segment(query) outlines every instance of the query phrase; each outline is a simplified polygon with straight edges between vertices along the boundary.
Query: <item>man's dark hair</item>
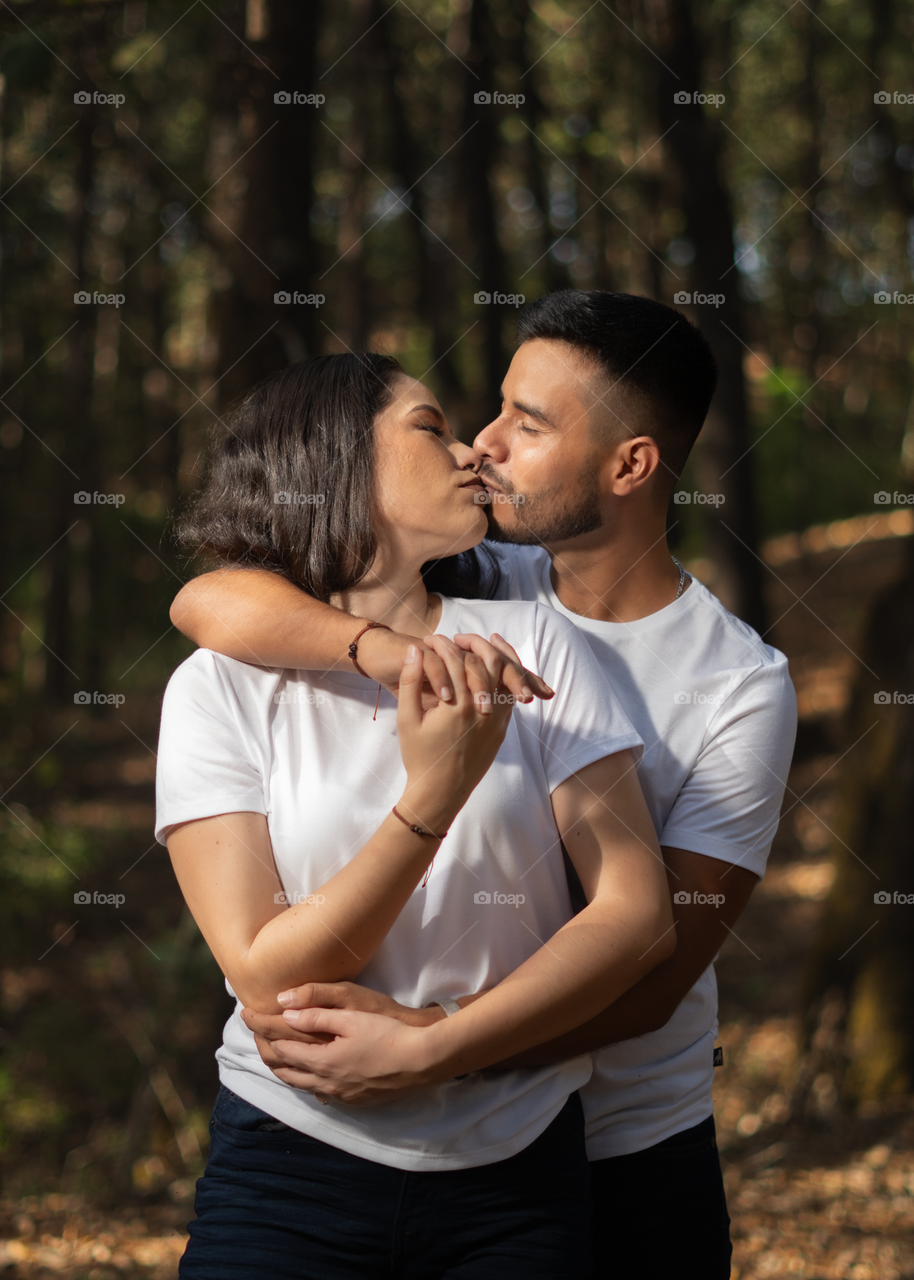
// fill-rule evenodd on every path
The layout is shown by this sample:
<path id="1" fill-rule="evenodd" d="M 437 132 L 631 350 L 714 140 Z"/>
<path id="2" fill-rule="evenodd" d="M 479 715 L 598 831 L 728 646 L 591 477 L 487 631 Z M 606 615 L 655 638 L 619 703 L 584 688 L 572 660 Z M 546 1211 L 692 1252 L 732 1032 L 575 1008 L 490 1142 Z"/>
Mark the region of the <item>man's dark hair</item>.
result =
<path id="1" fill-rule="evenodd" d="M 330 355 L 299 361 L 267 377 L 247 395 L 217 432 L 206 484 L 177 523 L 177 536 L 186 551 L 218 564 L 265 568 L 282 575 L 320 601 L 356 585 L 371 567 L 378 545 L 373 484 L 375 457 L 373 421 L 395 398 L 394 384 L 404 371 L 395 359 L 378 353 Z M 476 549 L 423 565 L 423 577 L 429 589 L 456 596 L 479 597 L 495 588 L 484 576 Z"/>
<path id="2" fill-rule="evenodd" d="M 678 477 L 706 417 L 717 380 L 717 366 L 705 336 L 682 313 L 646 297 L 603 291 L 563 290 L 549 294 L 523 308 L 518 319 L 518 338 L 521 343 L 533 339 L 561 340 L 590 355 L 610 386 L 618 382 L 641 393 L 649 403 L 652 421 L 651 434 L 655 436 L 670 482 Z"/>

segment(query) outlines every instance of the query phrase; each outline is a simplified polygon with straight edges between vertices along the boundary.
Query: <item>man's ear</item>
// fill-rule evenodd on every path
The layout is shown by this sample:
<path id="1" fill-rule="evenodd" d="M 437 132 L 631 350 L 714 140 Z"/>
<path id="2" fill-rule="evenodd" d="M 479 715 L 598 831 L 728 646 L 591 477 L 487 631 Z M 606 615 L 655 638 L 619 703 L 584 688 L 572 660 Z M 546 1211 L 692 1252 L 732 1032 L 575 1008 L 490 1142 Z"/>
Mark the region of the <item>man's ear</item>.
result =
<path id="1" fill-rule="evenodd" d="M 619 442 L 607 462 L 609 474 L 605 476 L 611 492 L 617 496 L 627 496 L 652 483 L 663 468 L 659 447 L 655 439 L 649 436 L 642 435 L 628 438 Z"/>

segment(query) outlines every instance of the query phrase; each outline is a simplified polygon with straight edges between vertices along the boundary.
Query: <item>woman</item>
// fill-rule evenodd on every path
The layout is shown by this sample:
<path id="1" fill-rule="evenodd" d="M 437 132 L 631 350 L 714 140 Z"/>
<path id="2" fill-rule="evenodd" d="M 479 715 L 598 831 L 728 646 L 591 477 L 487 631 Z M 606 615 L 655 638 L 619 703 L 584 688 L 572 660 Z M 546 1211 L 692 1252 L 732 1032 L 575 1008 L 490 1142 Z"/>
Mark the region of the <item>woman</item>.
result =
<path id="1" fill-rule="evenodd" d="M 201 649 L 177 670 L 165 694 L 159 756 L 157 837 L 167 844 L 182 891 L 238 1002 L 218 1054 L 221 1086 L 211 1122 L 213 1141 L 180 1274 L 184 1277 L 502 1276 L 521 1267 L 532 1277 L 588 1274 L 589 1188 L 577 1089 L 590 1075 L 588 1057 L 543 1068 L 482 1073 L 477 1068 L 542 1040 L 544 1019 L 556 1035 L 596 1013 L 670 953 L 670 905 L 658 847 L 631 763 L 641 743 L 605 685 L 591 652 L 570 623 L 538 605 L 481 600 L 483 574 L 472 551 L 487 529 L 471 450 L 454 439 L 432 394 L 384 356 L 333 356 L 292 365 L 250 394 L 219 444 L 204 495 L 183 526 L 184 544 L 223 563 L 267 566 L 354 615 L 353 643 L 336 670 L 318 674 L 259 668 Z M 449 1044 L 446 1073 L 417 1094 L 362 1111 L 291 1088 L 264 1066 L 239 1010 L 279 1011 L 278 994 L 303 982 L 357 977 L 411 1006 L 487 991 L 440 1027 Z M 555 699 L 513 706 L 509 694 L 476 699 L 472 669 L 447 636 L 509 629 L 524 663 L 558 689 Z M 448 665 L 452 697 L 423 710 L 421 653 L 411 651 L 396 701 L 359 673 L 358 644 L 369 625 L 387 625 L 423 640 Z M 562 859 L 563 842 L 588 894 L 589 905 L 573 919 Z"/>

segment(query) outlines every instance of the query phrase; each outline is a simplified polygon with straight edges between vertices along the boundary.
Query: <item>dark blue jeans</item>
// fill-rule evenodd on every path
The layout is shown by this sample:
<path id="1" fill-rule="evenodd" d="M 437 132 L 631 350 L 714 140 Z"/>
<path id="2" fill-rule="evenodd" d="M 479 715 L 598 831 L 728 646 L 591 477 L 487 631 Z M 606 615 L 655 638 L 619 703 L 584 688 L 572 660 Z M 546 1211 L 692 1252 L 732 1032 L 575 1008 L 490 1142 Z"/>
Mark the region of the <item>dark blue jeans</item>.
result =
<path id="1" fill-rule="evenodd" d="M 595 1264 L 594 1275 L 598 1280 L 728 1280 L 731 1268 L 730 1225 L 716 1143 L 714 1116 L 643 1151 L 593 1162 Z"/>
<path id="2" fill-rule="evenodd" d="M 494 1164 L 440 1172 L 407 1172 L 354 1156 L 284 1125 L 222 1086 L 210 1120 L 211 1148 L 204 1176 L 198 1181 L 191 1237 L 179 1268 L 181 1280 L 492 1280 L 515 1276 L 539 1280 L 589 1280 L 592 1264 L 590 1175 L 584 1148 L 582 1107 L 576 1093 L 538 1140 L 513 1157 Z"/>

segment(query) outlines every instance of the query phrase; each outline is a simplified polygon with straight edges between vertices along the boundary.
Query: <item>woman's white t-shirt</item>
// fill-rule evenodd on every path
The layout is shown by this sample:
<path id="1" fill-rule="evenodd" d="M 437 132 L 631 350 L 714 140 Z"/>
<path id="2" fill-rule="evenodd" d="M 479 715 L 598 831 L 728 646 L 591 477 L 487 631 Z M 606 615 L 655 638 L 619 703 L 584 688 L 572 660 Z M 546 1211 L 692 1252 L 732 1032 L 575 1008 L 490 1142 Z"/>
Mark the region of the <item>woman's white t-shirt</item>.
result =
<path id="1" fill-rule="evenodd" d="M 525 666 L 539 673 L 557 692 L 554 700 L 515 706 L 503 745 L 439 848 L 426 888 L 418 887 L 357 981 L 416 1008 L 439 996 L 456 997 L 496 985 L 536 951 L 573 915 L 550 795 L 568 777 L 593 761 L 629 747 L 639 754 L 642 741 L 610 690 L 586 641 L 571 623 L 543 604 L 443 599 L 440 634 L 499 632 L 510 637 Z M 279 876 L 289 902 L 313 894 L 367 842 L 401 794 L 406 780 L 396 736 L 396 701 L 382 691 L 376 722 L 371 719 L 378 686 L 345 667 L 327 674 L 258 668 L 201 649 L 176 670 L 165 693 L 158 756 L 156 837 L 163 844 L 173 825 L 226 812 L 265 813 Z M 363 1158 L 406 1170 L 443 1170 L 477 1166 L 509 1158 L 535 1140 L 592 1072 L 590 1055 L 538 1069 L 477 1072 L 389 1103 L 362 1109 L 320 1105 L 312 1096 L 280 1081 L 262 1061 L 237 1004 L 217 1053 L 220 1081 L 236 1094 L 298 1130 Z"/>

